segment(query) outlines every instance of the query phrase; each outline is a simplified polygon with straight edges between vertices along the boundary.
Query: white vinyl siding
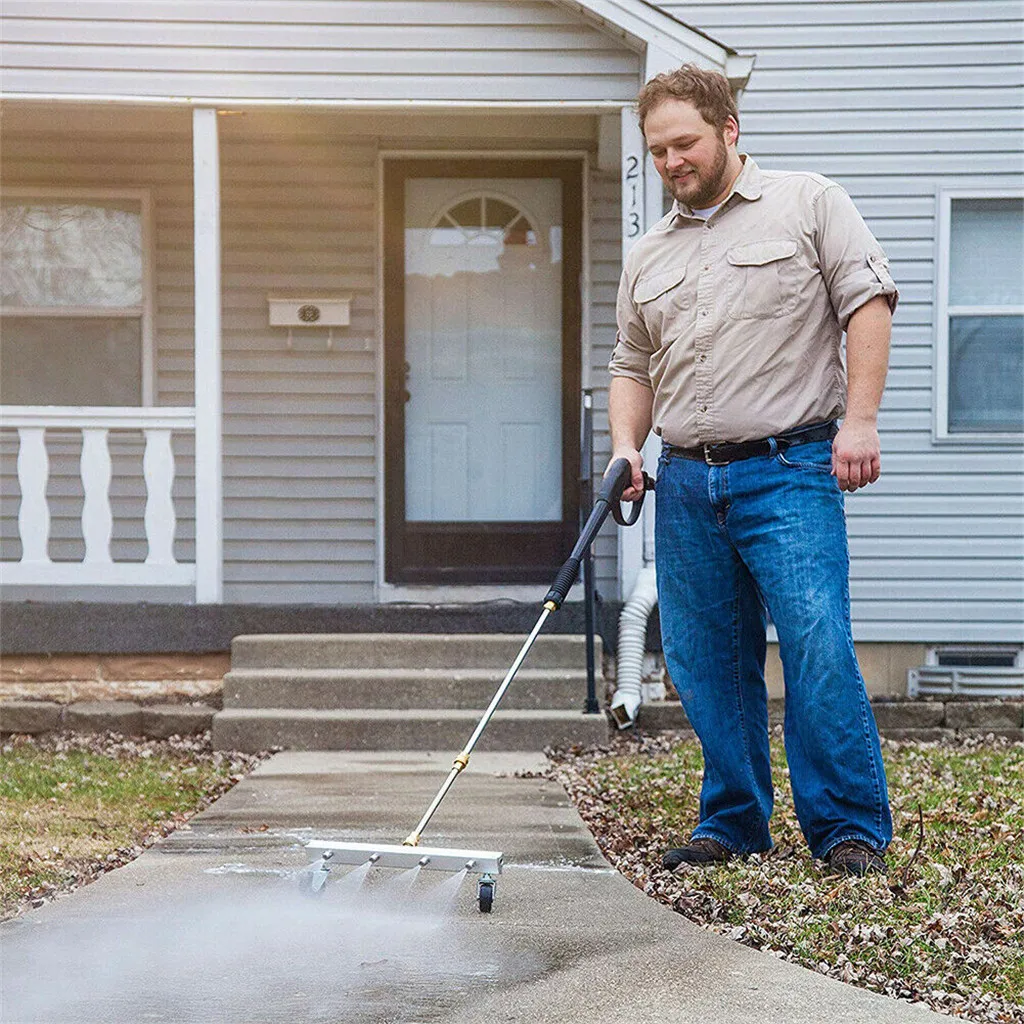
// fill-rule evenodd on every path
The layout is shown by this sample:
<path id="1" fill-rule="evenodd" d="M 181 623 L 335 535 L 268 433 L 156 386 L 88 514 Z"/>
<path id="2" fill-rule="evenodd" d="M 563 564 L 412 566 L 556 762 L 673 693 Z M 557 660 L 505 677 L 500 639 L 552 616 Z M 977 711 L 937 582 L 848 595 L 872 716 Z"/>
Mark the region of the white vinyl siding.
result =
<path id="1" fill-rule="evenodd" d="M 375 0 L 209 0 L 205 3 L 160 0 L 132 3 L 102 0 L 4 0 L 4 91 L 9 94 L 186 97 L 220 100 L 309 100 L 560 101 L 628 100 L 635 92 L 640 59 L 617 39 L 583 22 L 580 16 L 547 0 L 496 2 L 492 0 Z"/>
<path id="2" fill-rule="evenodd" d="M 1020 641 L 1024 611 L 1022 502 L 1024 487 L 1020 446 L 994 444 L 938 445 L 934 442 L 937 222 L 935 193 L 945 185 L 986 189 L 1019 187 L 1023 148 L 1021 126 L 1022 8 L 1016 1 L 838 0 L 828 3 L 698 0 L 659 6 L 740 51 L 757 53 L 756 66 L 740 103 L 741 147 L 767 168 L 812 170 L 843 183 L 890 257 L 902 298 L 895 319 L 890 371 L 880 417 L 883 474 L 879 483 L 848 497 L 853 621 L 856 639 L 938 642 Z"/>

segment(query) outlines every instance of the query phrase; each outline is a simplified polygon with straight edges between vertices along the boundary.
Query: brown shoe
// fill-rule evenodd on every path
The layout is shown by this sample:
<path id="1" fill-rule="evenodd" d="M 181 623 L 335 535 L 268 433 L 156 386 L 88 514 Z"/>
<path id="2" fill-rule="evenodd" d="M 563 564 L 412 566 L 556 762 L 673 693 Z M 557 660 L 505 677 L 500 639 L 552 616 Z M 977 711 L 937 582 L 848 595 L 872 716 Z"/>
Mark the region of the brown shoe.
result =
<path id="1" fill-rule="evenodd" d="M 853 839 L 840 842 L 829 851 L 825 858 L 831 872 L 859 876 L 877 872 L 887 875 L 887 865 L 883 854 L 864 841 Z"/>
<path id="2" fill-rule="evenodd" d="M 697 837 L 688 842 L 684 847 L 671 849 L 664 853 L 662 862 L 664 867 L 669 870 L 674 870 L 682 864 L 703 865 L 722 863 L 729 861 L 735 854 L 712 837 Z"/>

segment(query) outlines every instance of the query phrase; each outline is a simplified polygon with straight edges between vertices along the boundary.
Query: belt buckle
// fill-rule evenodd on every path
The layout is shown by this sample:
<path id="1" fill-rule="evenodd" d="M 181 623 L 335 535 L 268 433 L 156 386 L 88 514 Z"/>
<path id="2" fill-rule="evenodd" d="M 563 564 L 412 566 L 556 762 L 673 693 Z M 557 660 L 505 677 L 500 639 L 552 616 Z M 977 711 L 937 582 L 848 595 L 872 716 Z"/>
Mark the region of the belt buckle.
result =
<path id="1" fill-rule="evenodd" d="M 728 460 L 722 461 L 716 461 L 713 456 L 712 449 L 717 445 L 709 444 L 703 445 L 705 463 L 710 466 L 721 466 L 728 465 Z"/>

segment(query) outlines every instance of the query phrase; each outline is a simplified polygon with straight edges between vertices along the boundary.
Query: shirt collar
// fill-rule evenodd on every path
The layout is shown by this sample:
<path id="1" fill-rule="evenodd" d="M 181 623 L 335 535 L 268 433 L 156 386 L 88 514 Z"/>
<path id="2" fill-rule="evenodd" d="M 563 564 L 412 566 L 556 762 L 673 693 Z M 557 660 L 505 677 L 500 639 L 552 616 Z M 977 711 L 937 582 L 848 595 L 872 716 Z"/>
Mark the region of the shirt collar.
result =
<path id="1" fill-rule="evenodd" d="M 762 193 L 762 174 L 755 161 L 746 154 L 739 154 L 743 166 L 732 187 L 720 206 L 725 206 L 734 194 L 738 195 L 747 200 L 754 201 L 760 198 Z M 677 217 L 693 218 L 692 209 L 675 199 L 672 206 L 673 220 Z"/>

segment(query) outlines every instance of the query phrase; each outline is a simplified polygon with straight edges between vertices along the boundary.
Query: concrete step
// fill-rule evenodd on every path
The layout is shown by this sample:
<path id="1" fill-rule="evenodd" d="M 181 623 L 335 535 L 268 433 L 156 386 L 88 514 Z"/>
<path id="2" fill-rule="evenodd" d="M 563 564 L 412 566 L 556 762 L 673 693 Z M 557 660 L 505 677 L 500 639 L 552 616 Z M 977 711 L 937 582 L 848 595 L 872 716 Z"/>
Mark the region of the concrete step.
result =
<path id="1" fill-rule="evenodd" d="M 253 752 L 278 747 L 293 750 L 421 750 L 458 752 L 470 737 L 483 711 L 471 709 L 439 710 L 417 709 L 404 710 L 376 709 L 322 710 L 229 708 L 215 714 L 213 722 L 213 749 Z M 540 710 L 498 710 L 481 737 L 477 750 L 540 750 L 547 746 L 605 743 L 609 736 L 605 715 L 586 715 L 576 711 Z"/>
<path id="2" fill-rule="evenodd" d="M 332 709 L 381 708 L 402 709 L 465 709 L 486 708 L 508 669 L 235 669 L 224 678 L 224 707 Z M 501 708 L 582 710 L 586 696 L 586 672 L 582 669 L 530 669 L 521 667 L 503 699 Z M 599 695 L 603 697 L 604 681 L 601 677 Z"/>
<path id="3" fill-rule="evenodd" d="M 232 642 L 232 669 L 352 669 L 359 668 L 508 669 L 527 637 L 519 635 L 487 634 L 268 634 L 236 637 Z M 551 634 L 538 636 L 523 667 L 538 668 L 580 669 L 585 667 L 585 644 L 583 636 Z M 599 639 L 595 644 L 598 666 L 601 656 Z"/>

